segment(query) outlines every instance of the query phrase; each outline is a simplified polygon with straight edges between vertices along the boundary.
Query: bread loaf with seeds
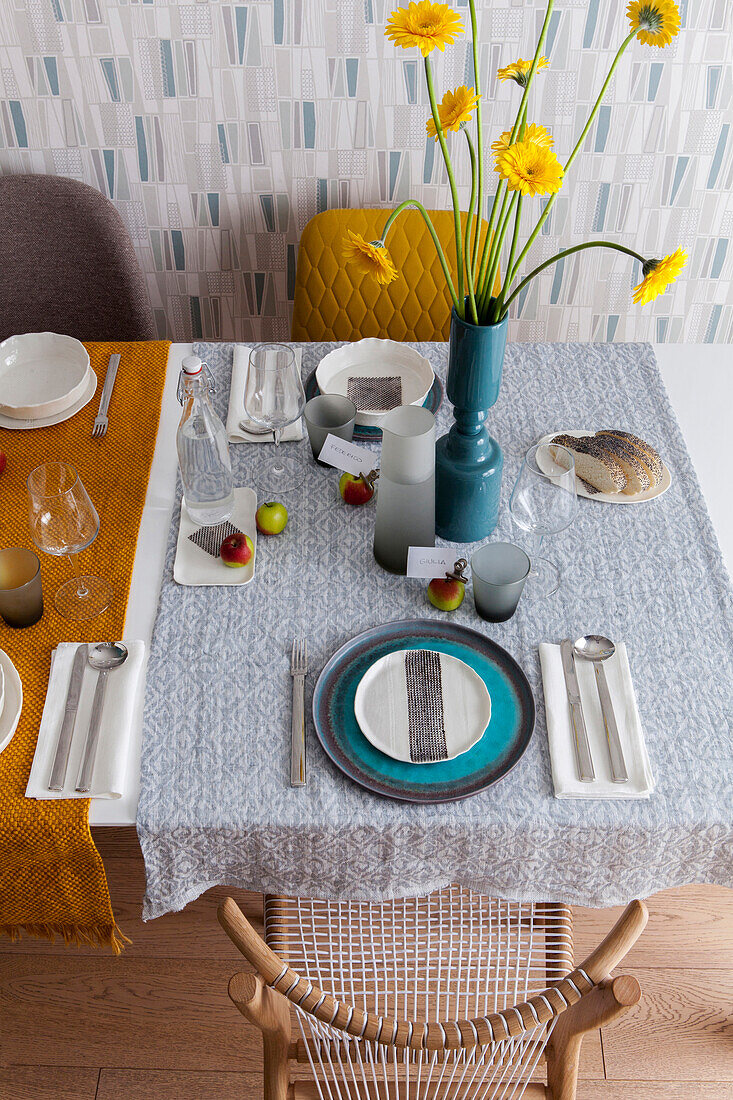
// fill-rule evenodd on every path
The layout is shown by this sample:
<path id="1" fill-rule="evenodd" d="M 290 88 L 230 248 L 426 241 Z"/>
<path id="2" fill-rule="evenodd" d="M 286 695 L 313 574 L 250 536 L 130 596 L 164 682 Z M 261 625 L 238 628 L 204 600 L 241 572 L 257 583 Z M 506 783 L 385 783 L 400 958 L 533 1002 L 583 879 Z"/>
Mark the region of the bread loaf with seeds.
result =
<path id="1" fill-rule="evenodd" d="M 618 461 L 609 451 L 608 447 L 594 436 L 579 438 L 562 434 L 551 439 L 551 452 L 556 461 L 562 463 L 562 454 L 552 446 L 564 447 L 574 455 L 576 475 L 599 492 L 608 493 L 622 492 L 626 488 L 627 479 L 623 469 Z"/>
<path id="2" fill-rule="evenodd" d="M 634 434 L 614 429 L 602 429 L 595 434 L 597 438 L 611 437 L 622 441 L 635 451 L 639 459 L 649 472 L 652 486 L 658 485 L 662 480 L 664 468 L 660 455 L 649 443 Z"/>

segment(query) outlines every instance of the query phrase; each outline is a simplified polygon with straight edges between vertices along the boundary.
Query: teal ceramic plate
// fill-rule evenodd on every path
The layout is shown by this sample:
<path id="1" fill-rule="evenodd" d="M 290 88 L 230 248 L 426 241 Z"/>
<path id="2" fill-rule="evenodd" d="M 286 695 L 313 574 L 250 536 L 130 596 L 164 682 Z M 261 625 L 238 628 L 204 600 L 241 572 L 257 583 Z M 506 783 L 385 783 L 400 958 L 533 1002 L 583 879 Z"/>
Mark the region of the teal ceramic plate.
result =
<path id="1" fill-rule="evenodd" d="M 422 405 L 435 414 L 439 409 L 443 399 L 443 387 L 439 377 L 435 375 L 433 385 Z M 379 427 L 356 424 L 354 430 L 353 441 L 360 442 L 380 441 L 383 433 Z M 307 401 L 321 393 L 316 380 L 315 368 L 307 378 L 304 386 L 305 394 Z"/>
<path id="2" fill-rule="evenodd" d="M 531 688 L 521 668 L 505 650 L 479 632 L 458 625 L 430 620 L 404 620 L 373 627 L 347 642 L 329 659 L 316 684 L 313 700 L 313 715 L 316 733 L 326 753 L 341 771 L 369 791 L 391 798 L 420 803 L 439 803 L 467 798 L 496 782 L 516 764 L 528 746 L 534 728 L 535 710 Z M 390 652 L 410 648 L 436 649 L 459 658 L 475 670 L 485 683 L 491 697 L 491 719 L 483 736 L 473 748 L 452 760 L 439 763 L 419 764 L 394 760 L 372 746 L 359 729 L 354 712 L 354 700 L 359 681 L 374 662 Z"/>

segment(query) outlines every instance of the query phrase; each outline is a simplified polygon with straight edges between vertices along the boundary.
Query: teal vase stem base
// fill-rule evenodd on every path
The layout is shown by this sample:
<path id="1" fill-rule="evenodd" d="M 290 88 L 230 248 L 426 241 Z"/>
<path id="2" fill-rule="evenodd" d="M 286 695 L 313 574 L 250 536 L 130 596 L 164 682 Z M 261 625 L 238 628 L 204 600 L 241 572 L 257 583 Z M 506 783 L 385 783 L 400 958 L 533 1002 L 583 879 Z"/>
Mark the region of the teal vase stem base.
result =
<path id="1" fill-rule="evenodd" d="M 495 404 L 499 394 L 507 335 L 508 319 L 494 325 L 475 326 L 462 319 L 452 310 L 446 394 L 453 404 L 455 422 L 448 434 L 440 438 L 436 446 L 436 534 L 450 542 L 472 542 L 486 538 L 497 525 L 501 493 L 503 458 L 501 447 L 487 429 L 488 410 Z"/>

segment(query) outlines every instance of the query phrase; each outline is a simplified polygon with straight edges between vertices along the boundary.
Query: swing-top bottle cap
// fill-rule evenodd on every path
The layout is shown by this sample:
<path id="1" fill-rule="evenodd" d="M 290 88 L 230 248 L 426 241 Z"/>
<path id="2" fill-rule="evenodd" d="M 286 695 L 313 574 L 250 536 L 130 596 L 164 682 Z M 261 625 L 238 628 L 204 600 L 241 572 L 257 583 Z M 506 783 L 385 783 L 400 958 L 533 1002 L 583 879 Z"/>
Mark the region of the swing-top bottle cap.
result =
<path id="1" fill-rule="evenodd" d="M 201 372 L 203 364 L 201 358 L 195 355 L 190 355 L 183 358 L 182 363 L 182 369 L 185 374 L 190 375 L 195 375 Z"/>

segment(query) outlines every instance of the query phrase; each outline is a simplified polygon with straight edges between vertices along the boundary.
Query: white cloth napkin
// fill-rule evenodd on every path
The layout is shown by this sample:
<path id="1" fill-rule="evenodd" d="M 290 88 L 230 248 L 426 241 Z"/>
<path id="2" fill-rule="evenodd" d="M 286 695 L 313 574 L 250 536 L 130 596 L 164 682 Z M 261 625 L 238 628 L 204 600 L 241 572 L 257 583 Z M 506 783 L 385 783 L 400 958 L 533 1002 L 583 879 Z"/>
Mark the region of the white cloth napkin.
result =
<path id="1" fill-rule="evenodd" d="M 556 798 L 629 799 L 647 798 L 655 787 L 635 696 L 625 643 L 617 643 L 615 655 L 604 662 L 607 679 L 629 778 L 625 784 L 612 781 L 607 742 L 594 671 L 590 661 L 576 660 L 577 676 L 583 711 L 596 777 L 591 783 L 578 780 L 574 738 L 559 645 L 543 643 L 539 647 L 545 702 L 553 782 Z"/>
<path id="2" fill-rule="evenodd" d="M 218 556 L 214 556 L 191 541 L 189 536 L 202 529 L 190 516 L 183 500 L 182 505 L 173 574 L 176 582 L 181 585 L 194 586 L 244 585 L 253 580 L 257 553 L 257 532 L 255 514 L 257 506 L 257 498 L 253 489 L 241 487 L 234 489 L 234 503 L 228 524 L 247 535 L 253 543 L 254 553 L 247 565 L 242 567 L 228 567 Z M 227 532 L 221 524 L 221 530 L 215 533 L 211 528 L 214 545 L 225 537 Z"/>
<path id="3" fill-rule="evenodd" d="M 244 406 L 244 394 L 250 351 L 250 347 L 237 344 L 234 348 L 232 376 L 226 425 L 227 438 L 230 443 L 273 443 L 273 433 L 251 434 L 240 428 L 240 421 L 249 419 Z M 302 417 L 300 419 L 283 430 L 281 441 L 296 441 L 303 438 L 303 430 Z M 302 357 L 302 348 L 295 348 L 296 366 L 300 372 Z"/>
<path id="4" fill-rule="evenodd" d="M 84 751 L 97 675 L 91 667 L 85 667 L 63 792 L 52 792 L 47 789 L 63 716 L 73 663 L 79 643 L 61 643 L 53 653 L 49 683 L 36 748 L 25 796 L 36 799 L 82 798 L 97 797 L 114 799 L 120 798 L 124 790 L 133 717 L 144 676 L 146 649 L 144 641 L 125 641 L 129 654 L 124 664 L 109 673 L 108 677 L 91 789 L 88 794 L 76 793 L 75 788 Z"/>

